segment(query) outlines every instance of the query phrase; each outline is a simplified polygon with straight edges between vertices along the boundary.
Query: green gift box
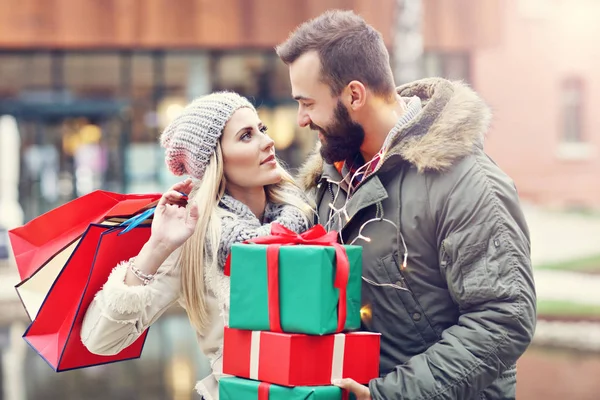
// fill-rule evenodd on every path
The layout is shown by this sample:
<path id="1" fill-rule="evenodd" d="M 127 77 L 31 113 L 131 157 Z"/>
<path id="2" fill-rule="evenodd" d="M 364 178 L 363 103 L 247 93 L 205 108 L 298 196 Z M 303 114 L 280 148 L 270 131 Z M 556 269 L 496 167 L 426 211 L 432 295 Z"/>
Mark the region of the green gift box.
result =
<path id="1" fill-rule="evenodd" d="M 319 335 L 355 330 L 360 327 L 362 252 L 361 246 L 318 245 L 236 244 L 232 246 L 229 269 L 230 279 L 230 304 L 229 327 L 237 329 L 260 331 L 278 331 Z M 343 298 L 340 302 L 340 279 L 344 280 L 341 269 L 347 255 L 348 264 L 345 303 L 341 314 L 337 304 L 344 304 Z"/>
<path id="2" fill-rule="evenodd" d="M 233 377 L 224 377 L 219 380 L 219 399 L 222 400 L 348 400 L 355 399 L 355 396 L 335 386 L 307 386 L 287 387 L 270 384 L 252 380 Z"/>

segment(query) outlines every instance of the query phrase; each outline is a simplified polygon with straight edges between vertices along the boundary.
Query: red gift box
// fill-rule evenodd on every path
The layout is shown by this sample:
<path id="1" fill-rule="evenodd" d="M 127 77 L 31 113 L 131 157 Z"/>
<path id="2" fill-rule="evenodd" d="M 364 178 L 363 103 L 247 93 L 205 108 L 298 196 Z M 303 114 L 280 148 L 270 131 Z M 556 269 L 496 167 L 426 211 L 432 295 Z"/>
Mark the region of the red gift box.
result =
<path id="1" fill-rule="evenodd" d="M 330 385 L 333 379 L 350 378 L 362 384 L 366 384 L 372 379 L 379 377 L 380 333 L 362 332 L 343 333 L 322 336 L 241 330 L 226 327 L 224 332 L 223 373 L 284 386 L 311 386 Z"/>

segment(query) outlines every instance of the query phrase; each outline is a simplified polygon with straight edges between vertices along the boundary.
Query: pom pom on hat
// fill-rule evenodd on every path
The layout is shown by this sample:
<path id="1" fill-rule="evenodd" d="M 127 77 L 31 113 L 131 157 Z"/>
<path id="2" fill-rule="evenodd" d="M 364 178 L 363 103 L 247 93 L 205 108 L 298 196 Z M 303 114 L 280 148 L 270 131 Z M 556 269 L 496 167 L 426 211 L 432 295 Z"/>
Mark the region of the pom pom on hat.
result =
<path id="1" fill-rule="evenodd" d="M 216 147 L 225 126 L 235 111 L 245 107 L 255 111 L 254 106 L 245 98 L 233 92 L 216 92 L 197 99 L 188 104 L 180 115 L 166 127 L 160 138 L 161 145 L 166 149 L 165 156 L 165 163 L 173 174 L 179 176 L 186 174 L 201 180 L 212 155 Z"/>

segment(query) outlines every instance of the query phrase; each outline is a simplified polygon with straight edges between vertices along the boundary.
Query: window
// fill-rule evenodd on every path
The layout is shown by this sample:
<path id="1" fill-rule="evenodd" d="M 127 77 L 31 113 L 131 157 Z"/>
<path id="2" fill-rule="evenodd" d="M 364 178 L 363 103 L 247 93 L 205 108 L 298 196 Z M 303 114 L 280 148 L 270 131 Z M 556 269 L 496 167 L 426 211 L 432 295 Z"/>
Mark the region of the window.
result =
<path id="1" fill-rule="evenodd" d="M 562 141 L 570 143 L 584 142 L 583 121 L 583 84 L 581 80 L 577 78 L 568 78 L 562 82 L 561 89 L 561 103 L 562 111 L 561 115 L 562 121 Z"/>
<path id="2" fill-rule="evenodd" d="M 76 96 L 89 98 L 93 97 L 112 98 L 116 98 L 119 92 L 120 80 L 120 59 L 118 54 L 114 52 L 104 54 L 92 53 L 72 53 L 68 52 L 65 56 L 64 61 L 64 69 L 63 73 L 67 89 Z"/>
<path id="3" fill-rule="evenodd" d="M 426 52 L 424 55 L 425 76 L 440 77 L 452 80 L 461 80 L 470 83 L 470 58 L 468 53 L 456 52 Z"/>
<path id="4" fill-rule="evenodd" d="M 262 100 L 267 89 L 260 86 L 268 85 L 271 81 L 265 81 L 264 77 L 268 75 L 270 65 L 267 58 L 263 53 L 226 53 L 217 55 L 215 59 L 215 74 L 213 82 L 213 90 L 232 90 L 253 100 Z"/>
<path id="5" fill-rule="evenodd" d="M 33 52 L 31 53 L 8 53 L 0 54 L 0 100 L 6 98 L 15 97 L 28 90 L 43 89 L 51 88 L 51 56 L 49 52 Z"/>
<path id="6" fill-rule="evenodd" d="M 577 77 L 572 77 L 563 80 L 560 87 L 559 104 L 560 109 L 558 113 L 559 123 L 558 127 L 560 136 L 557 152 L 557 157 L 562 160 L 567 161 L 579 161 L 588 160 L 594 156 L 594 146 L 586 140 L 585 119 L 585 86 L 583 81 Z"/>
<path id="7" fill-rule="evenodd" d="M 164 63 L 164 96 L 173 96 L 182 98 L 185 103 L 193 99 L 211 92 L 210 58 L 207 53 L 197 52 L 192 52 L 188 53 L 166 53 Z"/>
<path id="8" fill-rule="evenodd" d="M 0 54 L 0 98 L 14 96 L 20 92 L 23 89 L 25 77 L 23 76 L 23 72 L 25 69 L 26 62 L 25 58 L 17 54 Z"/>

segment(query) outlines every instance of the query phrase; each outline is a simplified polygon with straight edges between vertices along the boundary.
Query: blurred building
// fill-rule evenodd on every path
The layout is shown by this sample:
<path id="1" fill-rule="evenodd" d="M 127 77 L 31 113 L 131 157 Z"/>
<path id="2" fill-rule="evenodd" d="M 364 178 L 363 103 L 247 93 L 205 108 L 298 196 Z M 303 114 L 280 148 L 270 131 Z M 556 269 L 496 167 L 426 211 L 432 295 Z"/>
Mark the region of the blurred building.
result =
<path id="1" fill-rule="evenodd" d="M 18 116 L 22 142 L 22 171 L 20 183 L 20 198 L 27 220 L 67 200 L 100 187 L 108 190 L 134 192 L 163 190 L 172 180 L 163 168 L 162 153 L 157 144 L 157 137 L 166 124 L 193 98 L 216 90 L 231 89 L 249 97 L 258 105 L 278 144 L 278 150 L 285 160 L 294 165 L 300 162 L 299 155 L 312 145 L 313 135 L 296 135 L 294 120 L 295 109 L 291 99 L 286 67 L 278 60 L 273 49 L 298 23 L 332 6 L 354 8 L 361 12 L 384 32 L 391 29 L 393 1 L 303 1 L 227 0 L 217 3 L 195 0 L 162 1 L 120 0 L 98 1 L 44 0 L 27 0 L 16 2 L 3 2 L 0 7 L 0 113 Z"/>
<path id="2" fill-rule="evenodd" d="M 600 101 L 600 26 L 596 23 L 600 17 L 600 2 L 592 0 L 561 1 L 557 0 L 504 0 L 498 8 L 496 19 L 499 26 L 498 40 L 492 45 L 472 53 L 470 63 L 472 83 L 494 109 L 493 126 L 486 145 L 488 152 L 515 180 L 521 197 L 534 203 L 575 209 L 600 208 L 600 113 L 592 111 Z"/>
<path id="3" fill-rule="evenodd" d="M 285 39 L 292 27 L 328 8 L 353 8 L 384 34 L 387 45 L 393 50 L 394 24 L 398 0 L 334 0 L 320 1 L 224 0 L 216 5 L 202 0 L 179 0 L 176 7 L 169 1 L 109 0 L 104 2 L 59 0 L 25 0 L 0 4 L 0 115 L 9 114 L 18 117 L 22 145 L 21 150 L 20 202 L 27 220 L 75 196 L 97 188 L 128 192 L 161 190 L 173 181 L 163 168 L 162 153 L 156 142 L 160 131 L 190 99 L 214 90 L 233 89 L 254 99 L 275 138 L 280 155 L 292 168 L 299 164 L 314 141 L 314 135 L 295 128 L 295 104 L 291 102 L 287 70 L 273 53 L 273 46 Z M 559 0 L 487 0 L 479 2 L 464 0 L 423 0 L 424 75 L 467 80 L 491 105 L 496 115 L 487 146 L 492 156 L 513 176 L 523 197 L 540 203 L 586 207 L 600 207 L 600 170 L 599 135 L 593 128 L 600 123 L 591 106 L 599 95 L 597 44 L 593 39 L 599 33 L 594 21 L 600 14 L 600 3 L 588 0 L 575 0 L 572 4 Z"/>
<path id="4" fill-rule="evenodd" d="M 221 88 L 235 90 L 253 99 L 275 139 L 280 156 L 292 167 L 298 166 L 314 143 L 315 135 L 307 130 L 301 134 L 295 123 L 296 104 L 292 101 L 287 69 L 274 54 L 273 47 L 285 39 L 296 25 L 330 8 L 353 8 L 379 30 L 392 52 L 397 0 L 332 0 L 322 1 L 226 0 L 216 3 L 201 0 L 153 1 L 131 0 L 84 1 L 58 0 L 23 0 L 0 3 L 0 115 L 11 114 L 18 118 L 21 137 L 20 203 L 28 220 L 68 200 L 97 188 L 126 192 L 161 191 L 173 181 L 163 166 L 163 154 L 157 143 L 159 131 L 193 98 Z M 499 23 L 495 17 L 498 0 L 472 3 L 461 0 L 436 1 L 428 0 L 424 2 L 425 59 L 426 74 L 471 81 L 472 51 L 488 46 L 496 40 Z"/>

